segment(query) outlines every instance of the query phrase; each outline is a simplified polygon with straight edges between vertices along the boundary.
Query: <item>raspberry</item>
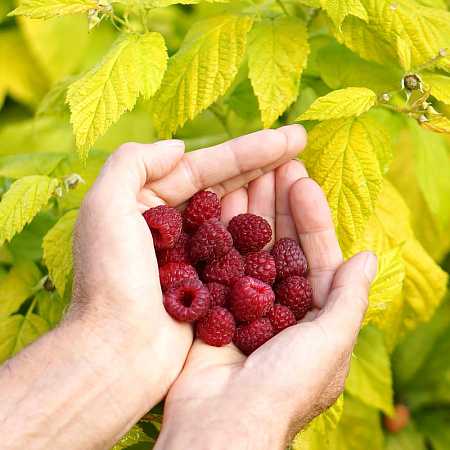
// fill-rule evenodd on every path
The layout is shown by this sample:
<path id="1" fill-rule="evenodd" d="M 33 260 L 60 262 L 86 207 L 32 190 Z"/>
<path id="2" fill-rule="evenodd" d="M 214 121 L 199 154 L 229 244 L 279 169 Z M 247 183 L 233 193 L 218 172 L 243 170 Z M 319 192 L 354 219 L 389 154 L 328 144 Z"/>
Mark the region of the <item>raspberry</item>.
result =
<path id="1" fill-rule="evenodd" d="M 300 246 L 292 239 L 288 237 L 285 237 L 278 240 L 274 245 L 271 251 L 271 255 L 274 257 L 276 269 L 276 275 L 277 279 L 293 275 L 303 276 L 307 269 L 307 260 Z"/>
<path id="2" fill-rule="evenodd" d="M 275 334 L 276 334 L 288 327 L 295 325 L 296 323 L 295 315 L 288 307 L 281 304 L 274 304 L 269 310 L 266 314 L 266 316 L 270 321 L 274 329 Z"/>
<path id="3" fill-rule="evenodd" d="M 177 320 L 184 321 L 194 321 L 204 316 L 208 311 L 210 302 L 209 299 L 209 292 L 200 280 L 192 278 L 187 278 L 179 281 L 172 285 L 168 290 L 164 299 L 164 305 L 168 313 Z"/>
<path id="4" fill-rule="evenodd" d="M 231 249 L 233 242 L 231 235 L 220 221 L 214 218 L 208 220 L 203 223 L 195 234 L 191 239 L 189 248 L 191 259 L 196 260 L 207 261 L 219 258 L 227 253 Z"/>
<path id="5" fill-rule="evenodd" d="M 247 276 L 237 281 L 232 288 L 229 304 L 229 308 L 236 320 L 241 321 L 252 321 L 264 315 L 273 303 L 275 299 L 275 295 L 271 287 L 267 284 L 258 279 Z"/>
<path id="6" fill-rule="evenodd" d="M 181 216 L 178 210 L 172 207 L 165 205 L 159 205 L 144 212 L 143 215 L 152 234 L 155 250 L 161 250 L 171 248 L 173 247 L 179 238 L 181 232 L 182 222 Z"/>
<path id="7" fill-rule="evenodd" d="M 199 320 L 196 325 L 196 334 L 207 344 L 218 347 L 228 344 L 232 341 L 235 331 L 235 321 L 232 314 L 227 309 L 220 306 L 213 306 L 208 311 L 206 315 Z"/>
<path id="8" fill-rule="evenodd" d="M 169 289 L 171 285 L 183 279 L 189 278 L 193 278 L 198 279 L 198 275 L 196 271 L 193 266 L 187 263 L 169 263 L 159 268 L 159 273 L 160 281 L 163 292 L 165 292 Z"/>
<path id="9" fill-rule="evenodd" d="M 257 252 L 248 253 L 244 256 L 245 266 L 245 274 L 254 278 L 260 279 L 262 281 L 270 285 L 274 283 L 276 275 L 275 261 L 272 255 L 270 255 L 267 251 L 261 250 Z"/>
<path id="10" fill-rule="evenodd" d="M 274 287 L 275 297 L 276 302 L 286 306 L 294 313 L 296 320 L 303 318 L 310 308 L 312 301 L 312 290 L 309 281 L 303 277 L 296 275 L 284 278 L 276 283 Z"/>
<path id="11" fill-rule="evenodd" d="M 156 253 L 158 264 L 160 267 L 172 262 L 185 263 L 190 263 L 191 261 L 189 254 L 189 236 L 185 231 L 181 231 L 179 238 L 173 247 L 169 249 L 161 250 Z"/>
<path id="12" fill-rule="evenodd" d="M 228 226 L 228 230 L 233 237 L 234 245 L 239 251 L 243 253 L 259 251 L 271 240 L 272 234 L 272 230 L 270 225 L 264 218 L 250 213 L 240 214 L 231 219 Z"/>
<path id="13" fill-rule="evenodd" d="M 237 326 L 233 340 L 237 347 L 244 353 L 248 355 L 250 354 L 274 336 L 274 330 L 269 319 L 262 317 L 248 324 Z"/>
<path id="14" fill-rule="evenodd" d="M 231 292 L 231 288 L 227 286 L 214 282 L 205 284 L 210 294 L 210 303 L 211 307 L 214 306 L 218 306 L 227 307 L 229 300 Z"/>
<path id="15" fill-rule="evenodd" d="M 193 234 L 205 221 L 213 218 L 220 219 L 221 211 L 221 205 L 219 197 L 215 193 L 208 191 L 199 191 L 191 198 L 187 207 L 184 213 L 184 223 L 186 228 L 189 233 Z"/>
<path id="16" fill-rule="evenodd" d="M 203 280 L 206 282 L 216 282 L 231 287 L 237 280 L 245 275 L 245 269 L 243 257 L 239 253 L 233 246 L 230 251 L 226 255 L 216 260 L 208 262 L 203 269 L 202 274 Z"/>

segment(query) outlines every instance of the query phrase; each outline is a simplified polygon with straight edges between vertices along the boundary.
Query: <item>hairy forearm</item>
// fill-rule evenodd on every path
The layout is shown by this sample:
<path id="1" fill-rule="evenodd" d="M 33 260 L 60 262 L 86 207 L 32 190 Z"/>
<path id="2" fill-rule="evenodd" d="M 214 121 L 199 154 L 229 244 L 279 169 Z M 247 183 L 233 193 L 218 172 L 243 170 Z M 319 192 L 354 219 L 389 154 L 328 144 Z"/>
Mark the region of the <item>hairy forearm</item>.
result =
<path id="1" fill-rule="evenodd" d="M 67 448 L 83 450 L 109 448 L 122 437 L 135 422 L 159 400 L 160 394 L 145 391 L 147 386 L 158 386 L 159 380 L 147 380 L 140 369 L 139 348 L 134 348 L 135 344 L 118 333 L 102 336 L 100 331 L 80 320 L 65 324 L 49 333 L 0 368 L 0 434 L 2 438 L 2 449 L 54 449 Z"/>

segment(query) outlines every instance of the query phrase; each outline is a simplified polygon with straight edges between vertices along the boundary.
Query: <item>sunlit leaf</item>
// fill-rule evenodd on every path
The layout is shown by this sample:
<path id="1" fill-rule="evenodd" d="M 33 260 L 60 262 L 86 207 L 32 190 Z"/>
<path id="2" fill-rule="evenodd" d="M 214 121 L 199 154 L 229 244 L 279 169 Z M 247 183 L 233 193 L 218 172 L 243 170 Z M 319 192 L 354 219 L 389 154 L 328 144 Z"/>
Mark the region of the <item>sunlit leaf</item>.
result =
<path id="1" fill-rule="evenodd" d="M 66 15 L 79 14 L 87 11 L 91 9 L 98 9 L 99 5 L 98 0 L 24 0 L 20 6 L 8 14 L 8 16 L 22 15 L 34 19 L 47 19 L 53 17 L 58 17 Z"/>

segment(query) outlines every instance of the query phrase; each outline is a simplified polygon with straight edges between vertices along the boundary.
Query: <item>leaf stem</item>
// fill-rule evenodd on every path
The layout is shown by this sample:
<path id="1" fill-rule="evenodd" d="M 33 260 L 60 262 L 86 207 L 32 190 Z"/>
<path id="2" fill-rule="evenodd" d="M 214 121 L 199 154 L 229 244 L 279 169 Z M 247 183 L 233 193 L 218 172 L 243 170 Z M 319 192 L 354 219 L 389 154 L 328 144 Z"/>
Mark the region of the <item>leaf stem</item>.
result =
<path id="1" fill-rule="evenodd" d="M 112 21 L 113 23 L 118 22 L 128 30 L 134 33 L 136 33 L 136 31 L 125 21 L 124 20 L 108 10 L 104 9 L 106 10 L 102 10 L 102 13 L 109 17 Z"/>

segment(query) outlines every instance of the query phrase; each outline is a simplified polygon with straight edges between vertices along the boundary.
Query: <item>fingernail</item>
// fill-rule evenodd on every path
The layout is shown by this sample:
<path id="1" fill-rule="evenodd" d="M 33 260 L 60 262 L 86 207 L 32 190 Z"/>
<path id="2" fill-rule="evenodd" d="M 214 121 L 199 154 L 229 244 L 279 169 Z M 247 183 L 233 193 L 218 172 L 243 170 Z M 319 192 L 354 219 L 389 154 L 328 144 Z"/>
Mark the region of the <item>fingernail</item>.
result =
<path id="1" fill-rule="evenodd" d="M 164 140 L 155 142 L 154 145 L 165 146 L 169 147 L 176 146 L 184 146 L 184 142 L 181 140 L 175 139 L 171 139 L 169 140 Z"/>
<path id="2" fill-rule="evenodd" d="M 367 255 L 365 260 L 363 269 L 365 274 L 367 277 L 370 283 L 372 283 L 377 273 L 378 263 L 378 259 L 375 253 L 371 251 L 367 251 Z"/>

